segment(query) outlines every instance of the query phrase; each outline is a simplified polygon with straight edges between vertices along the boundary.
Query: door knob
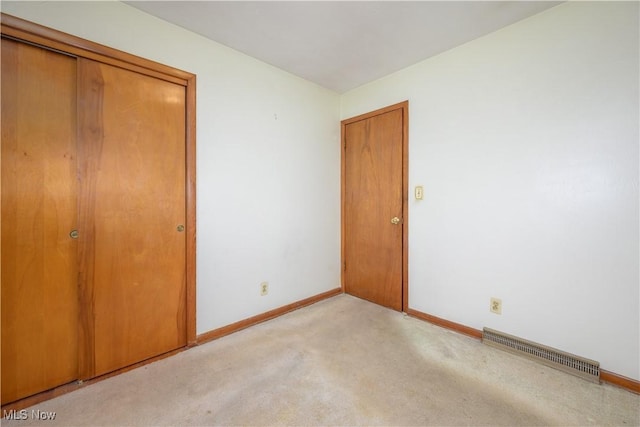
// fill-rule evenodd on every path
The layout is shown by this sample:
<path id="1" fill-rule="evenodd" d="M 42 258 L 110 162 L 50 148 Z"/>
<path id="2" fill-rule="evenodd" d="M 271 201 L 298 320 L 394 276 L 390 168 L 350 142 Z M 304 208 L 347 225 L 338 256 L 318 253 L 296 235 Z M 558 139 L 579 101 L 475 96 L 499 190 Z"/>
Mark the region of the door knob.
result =
<path id="1" fill-rule="evenodd" d="M 178 225 L 177 227 L 177 231 L 179 232 L 183 232 L 185 228 L 184 225 Z"/>
<path id="2" fill-rule="evenodd" d="M 72 230 L 69 234 L 69 236 L 73 239 L 77 239 L 79 235 L 79 232 L 76 230 Z"/>
<path id="3" fill-rule="evenodd" d="M 397 217 L 393 217 L 391 220 L 391 223 L 395 225 L 399 224 L 401 220 Z"/>

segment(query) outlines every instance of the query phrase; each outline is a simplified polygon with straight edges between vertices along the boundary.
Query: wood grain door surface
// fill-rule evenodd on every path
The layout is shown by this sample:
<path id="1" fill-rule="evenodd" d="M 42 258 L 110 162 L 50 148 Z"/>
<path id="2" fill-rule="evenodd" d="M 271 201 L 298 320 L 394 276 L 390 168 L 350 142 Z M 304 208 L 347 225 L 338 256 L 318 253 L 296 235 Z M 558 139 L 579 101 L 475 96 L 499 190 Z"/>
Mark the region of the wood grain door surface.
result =
<path id="1" fill-rule="evenodd" d="M 177 228 L 185 223 L 185 90 L 183 86 L 102 63 L 80 58 L 78 62 L 79 122 L 81 169 L 82 182 L 80 192 L 81 231 L 88 231 L 80 237 L 81 253 L 81 287 L 85 289 L 83 304 L 83 323 L 87 328 L 82 335 L 86 350 L 81 359 L 81 374 L 88 377 L 102 374 L 186 345 L 186 310 L 185 233 Z"/>
<path id="2" fill-rule="evenodd" d="M 2 304 L 2 403 L 10 402 L 79 379 L 88 379 L 187 345 L 186 282 L 186 91 L 183 85 L 88 59 L 69 56 L 24 43 L 2 39 Z M 77 228 L 77 240 L 68 234 Z"/>
<path id="3" fill-rule="evenodd" d="M 347 123 L 342 127 L 345 145 L 344 162 L 344 211 L 343 226 L 344 286 L 347 293 L 396 310 L 402 310 L 403 294 L 403 143 L 403 109 L 396 109 Z M 398 218 L 399 224 L 392 223 L 393 218 Z"/>
<path id="4" fill-rule="evenodd" d="M 2 177 L 1 255 L 2 259 L 1 287 L 2 403 L 8 402 L 78 379 L 78 354 L 77 331 L 78 311 L 77 270 L 77 242 L 68 235 L 77 225 L 76 102 L 76 62 L 74 58 L 12 40 L 2 39 L 2 93 L 1 116 L 2 136 L 1 143 Z"/>

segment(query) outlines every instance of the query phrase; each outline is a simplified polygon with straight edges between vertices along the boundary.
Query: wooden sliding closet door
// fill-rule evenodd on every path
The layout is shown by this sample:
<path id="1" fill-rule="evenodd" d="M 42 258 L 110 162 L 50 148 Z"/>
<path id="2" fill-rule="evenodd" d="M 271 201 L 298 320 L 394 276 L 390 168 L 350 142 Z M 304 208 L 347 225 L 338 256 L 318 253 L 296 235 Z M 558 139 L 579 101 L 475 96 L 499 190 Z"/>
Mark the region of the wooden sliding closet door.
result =
<path id="1" fill-rule="evenodd" d="M 1 253 L 2 261 L 1 288 L 2 404 L 78 379 L 77 241 L 70 237 L 70 232 L 77 227 L 76 100 L 76 58 L 2 38 L 1 51 L 2 94 L 1 113 L 2 138 L 1 143 L 2 180 Z"/>
<path id="2" fill-rule="evenodd" d="M 82 181 L 80 191 L 80 230 L 87 230 L 80 240 L 83 333 L 81 337 L 82 350 L 80 368 L 82 377 L 96 376 L 143 360 L 186 345 L 185 196 L 185 87 L 177 84 L 95 61 L 78 58 L 78 111 Z"/>
<path id="3" fill-rule="evenodd" d="M 187 73 L 0 13 L 1 40 L 1 230 L 1 348 L 1 403 L 5 405 L 77 380 L 90 379 L 159 356 L 195 341 L 195 75 Z"/>

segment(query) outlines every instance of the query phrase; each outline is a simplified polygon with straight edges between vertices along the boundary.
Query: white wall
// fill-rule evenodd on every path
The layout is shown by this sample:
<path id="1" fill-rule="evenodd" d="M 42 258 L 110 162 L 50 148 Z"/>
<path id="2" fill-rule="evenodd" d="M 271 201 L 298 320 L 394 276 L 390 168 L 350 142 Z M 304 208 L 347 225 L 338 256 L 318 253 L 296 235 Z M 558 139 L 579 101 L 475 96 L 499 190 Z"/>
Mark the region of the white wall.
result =
<path id="1" fill-rule="evenodd" d="M 640 380 L 639 249 L 638 172 L 639 150 L 639 114 L 638 3 L 574 2 L 564 4 L 350 92 L 342 97 L 342 119 L 409 99 L 410 186 L 425 185 L 425 199 L 409 203 L 409 303 L 414 309 L 479 329 L 486 326 L 599 361 L 603 369 Z M 488 312 L 490 296 L 503 300 L 502 316 Z"/>
<path id="2" fill-rule="evenodd" d="M 202 333 L 340 286 L 339 199 L 340 160 L 339 149 L 339 95 L 118 2 L 3 2 L 3 12 L 197 74 L 197 332 Z M 260 297 L 259 283 L 268 280 L 270 287 L 268 296 Z"/>

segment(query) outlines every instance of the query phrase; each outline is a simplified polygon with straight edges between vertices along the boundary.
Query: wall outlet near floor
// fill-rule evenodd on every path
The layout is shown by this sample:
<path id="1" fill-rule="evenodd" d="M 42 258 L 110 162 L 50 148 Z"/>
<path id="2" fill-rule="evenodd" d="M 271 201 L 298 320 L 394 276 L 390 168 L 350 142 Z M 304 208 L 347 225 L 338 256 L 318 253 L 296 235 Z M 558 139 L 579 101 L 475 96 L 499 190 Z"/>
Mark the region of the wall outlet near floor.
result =
<path id="1" fill-rule="evenodd" d="M 502 303 L 501 299 L 491 297 L 490 302 L 490 311 L 493 313 L 497 314 L 501 314 L 502 312 Z"/>
<path id="2" fill-rule="evenodd" d="M 269 286 L 268 282 L 262 282 L 260 285 L 260 295 L 263 296 L 267 295 L 268 294 Z"/>

